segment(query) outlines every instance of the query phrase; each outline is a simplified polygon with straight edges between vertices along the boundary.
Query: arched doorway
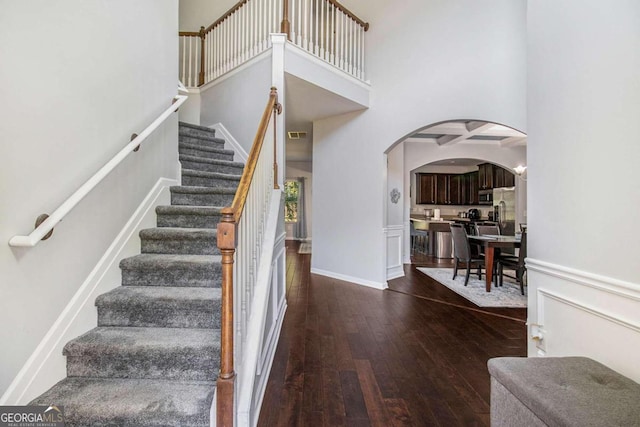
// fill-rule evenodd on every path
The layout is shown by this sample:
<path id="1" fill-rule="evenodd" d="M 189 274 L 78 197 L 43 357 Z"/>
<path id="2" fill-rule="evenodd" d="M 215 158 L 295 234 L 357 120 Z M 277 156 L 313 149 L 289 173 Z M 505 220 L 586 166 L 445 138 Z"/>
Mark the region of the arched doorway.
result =
<path id="1" fill-rule="evenodd" d="M 385 154 L 387 159 L 386 177 L 385 220 L 387 235 L 387 278 L 403 275 L 398 260 L 405 264 L 411 263 L 411 244 L 410 225 L 411 216 L 424 215 L 424 209 L 440 209 L 440 218 L 451 219 L 468 209 L 478 209 L 487 221 L 493 205 L 479 203 L 477 198 L 435 200 L 428 202 L 417 198 L 419 184 L 416 180 L 416 173 L 438 173 L 456 175 L 465 175 L 476 171 L 480 173 L 478 165 L 486 164 L 497 170 L 500 187 L 513 183 L 516 188 L 516 210 L 515 226 L 526 221 L 526 183 L 523 176 L 514 176 L 513 181 L 504 182 L 505 173 L 512 174 L 516 166 L 526 166 L 526 135 L 518 130 L 498 123 L 482 120 L 453 120 L 431 124 L 411 132 L 391 145 Z M 400 200 L 394 203 L 391 194 L 394 189 L 401 194 Z M 492 183 L 481 190 L 493 190 L 494 184 Z"/>

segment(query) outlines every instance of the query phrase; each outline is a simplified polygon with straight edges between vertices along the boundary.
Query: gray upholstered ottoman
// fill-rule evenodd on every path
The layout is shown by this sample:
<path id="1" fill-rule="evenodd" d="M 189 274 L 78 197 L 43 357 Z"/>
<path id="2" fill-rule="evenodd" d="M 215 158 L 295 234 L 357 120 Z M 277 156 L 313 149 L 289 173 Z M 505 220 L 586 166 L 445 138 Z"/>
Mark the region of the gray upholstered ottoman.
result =
<path id="1" fill-rule="evenodd" d="M 566 357 L 562 358 L 496 358 L 489 360 L 488 366 L 491 377 L 491 427 L 512 426 L 596 426 L 600 427 L 621 426 L 640 426 L 640 384 L 639 384 L 595 361 L 584 357 Z"/>

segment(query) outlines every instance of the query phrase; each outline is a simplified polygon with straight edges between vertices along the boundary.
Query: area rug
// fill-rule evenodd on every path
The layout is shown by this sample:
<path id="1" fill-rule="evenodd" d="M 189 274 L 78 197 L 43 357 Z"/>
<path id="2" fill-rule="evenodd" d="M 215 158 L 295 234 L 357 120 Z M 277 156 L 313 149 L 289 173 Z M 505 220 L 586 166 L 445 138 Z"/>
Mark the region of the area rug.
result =
<path id="1" fill-rule="evenodd" d="M 486 292 L 486 288 L 484 276 L 482 280 L 478 280 L 473 270 L 467 286 L 464 286 L 465 269 L 459 269 L 458 274 L 455 280 L 452 279 L 453 273 L 453 268 L 416 268 L 421 272 L 429 276 L 439 283 L 445 286 L 475 304 L 481 307 L 527 308 L 527 295 L 521 295 L 519 285 L 512 279 L 504 277 L 504 283 L 502 287 L 496 287 L 492 285 L 491 292 Z"/>
<path id="2" fill-rule="evenodd" d="M 298 254 L 311 254 L 311 243 L 309 242 L 302 242 L 300 246 L 298 252 Z"/>

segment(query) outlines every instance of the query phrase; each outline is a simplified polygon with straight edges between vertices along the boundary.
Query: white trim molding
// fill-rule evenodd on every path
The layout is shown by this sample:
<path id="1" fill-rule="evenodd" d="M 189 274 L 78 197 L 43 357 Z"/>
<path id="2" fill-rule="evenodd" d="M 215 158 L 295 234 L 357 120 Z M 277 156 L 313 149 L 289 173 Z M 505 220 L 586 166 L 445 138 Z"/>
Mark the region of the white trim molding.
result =
<path id="1" fill-rule="evenodd" d="M 535 259 L 527 258 L 529 302 L 528 322 L 530 329 L 528 352 L 529 356 L 584 356 L 592 358 L 631 378 L 635 381 L 640 381 L 640 366 L 637 362 L 637 356 L 640 352 L 640 285 L 573 268 Z"/>
<path id="2" fill-rule="evenodd" d="M 94 304 L 96 297 L 118 286 L 121 282 L 120 260 L 140 253 L 139 231 L 145 228 L 155 227 L 156 221 L 155 207 L 159 205 L 170 204 L 170 186 L 177 185 L 178 181 L 172 179 L 160 178 L 130 218 L 74 295 L 0 399 L 0 405 L 24 405 L 65 377 L 66 373 L 66 360 L 62 353 L 62 349 L 67 342 L 97 326 L 97 311 Z"/>
<path id="3" fill-rule="evenodd" d="M 216 130 L 216 136 L 225 139 L 225 147 L 228 143 L 229 147 L 227 148 L 233 150 L 238 158 L 237 161 L 242 161 L 240 162 L 246 163 L 248 159 L 248 154 L 246 151 L 222 123 L 217 123 L 207 127 L 209 127 Z"/>
<path id="4" fill-rule="evenodd" d="M 388 226 L 383 230 L 385 235 L 386 245 L 386 279 L 390 280 L 401 277 L 404 277 L 403 252 L 404 234 L 404 225 L 395 225 L 391 226 Z"/>
<path id="5" fill-rule="evenodd" d="M 355 284 L 373 288 L 376 289 L 383 290 L 388 288 L 388 284 L 385 282 L 377 282 L 369 280 L 356 277 L 333 272 L 321 269 L 315 268 L 311 268 L 311 273 L 316 274 L 335 279 L 348 282 Z"/>
<path id="6" fill-rule="evenodd" d="M 538 272 L 582 285 L 587 286 L 607 292 L 634 299 L 640 302 L 640 283 L 637 284 L 600 275 L 535 259 L 527 258 L 526 263 L 528 271 L 534 271 Z"/>

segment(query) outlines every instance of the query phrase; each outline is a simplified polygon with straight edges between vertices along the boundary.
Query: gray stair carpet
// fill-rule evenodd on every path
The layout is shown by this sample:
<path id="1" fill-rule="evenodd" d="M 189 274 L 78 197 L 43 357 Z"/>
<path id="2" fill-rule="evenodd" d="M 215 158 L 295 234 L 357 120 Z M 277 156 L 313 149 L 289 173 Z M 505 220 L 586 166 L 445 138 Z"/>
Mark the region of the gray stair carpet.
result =
<path id="1" fill-rule="evenodd" d="M 66 344 L 63 351 L 67 361 L 67 377 L 30 403 L 41 405 L 64 405 L 67 426 L 209 426 L 211 408 L 220 361 L 221 259 L 216 242 L 216 230 L 222 207 L 231 205 L 244 165 L 233 161 L 233 151 L 224 149 L 224 140 L 215 137 L 215 131 L 201 126 L 179 123 L 179 158 L 182 164 L 182 185 L 171 187 L 171 205 L 156 207 L 157 227 L 140 231 L 141 254 L 121 260 L 122 281 L 120 286 L 98 297 L 95 302 L 98 314 L 98 326 Z"/>

